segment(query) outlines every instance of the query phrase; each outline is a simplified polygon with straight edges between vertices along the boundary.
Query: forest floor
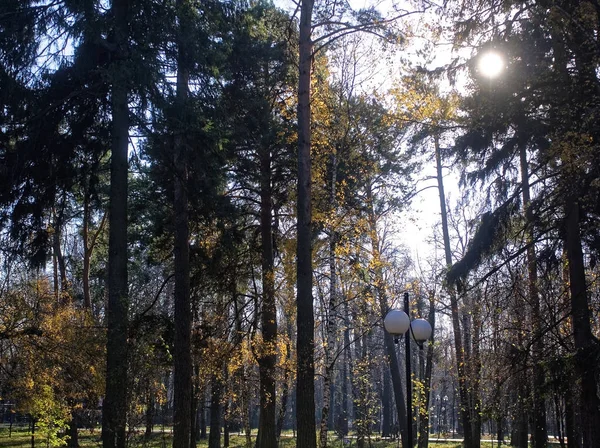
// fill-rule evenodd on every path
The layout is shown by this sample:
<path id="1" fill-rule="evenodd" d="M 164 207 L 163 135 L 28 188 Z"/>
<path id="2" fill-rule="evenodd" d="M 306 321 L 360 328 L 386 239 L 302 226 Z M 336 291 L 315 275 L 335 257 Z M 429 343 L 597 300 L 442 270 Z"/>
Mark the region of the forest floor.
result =
<path id="1" fill-rule="evenodd" d="M 0 432 L 0 448 L 31 448 L 31 434 L 28 429 L 15 427 L 10 435 L 7 427 L 1 427 Z M 170 431 L 160 432 L 155 432 L 150 439 L 146 439 L 141 431 L 139 435 L 131 434 L 129 441 L 129 448 L 170 448 L 172 443 Z M 100 430 L 91 431 L 87 430 L 79 430 L 79 444 L 81 448 L 101 448 Z M 430 441 L 429 448 L 459 448 L 463 445 L 460 440 Z M 399 441 L 380 440 L 375 437 L 367 447 L 372 448 L 399 448 Z M 357 446 L 356 439 L 349 437 L 344 441 L 337 439 L 331 439 L 330 448 L 351 448 Z M 230 448 L 245 448 L 245 437 L 237 434 L 230 434 Z M 291 433 L 282 436 L 279 448 L 296 448 L 296 441 Z M 35 448 L 49 448 L 46 437 L 39 432 L 35 438 Z M 196 448 L 208 448 L 208 440 L 201 440 L 196 443 Z M 498 443 L 482 442 L 482 448 L 499 447 Z M 505 443 L 500 446 L 508 447 L 509 443 Z"/>

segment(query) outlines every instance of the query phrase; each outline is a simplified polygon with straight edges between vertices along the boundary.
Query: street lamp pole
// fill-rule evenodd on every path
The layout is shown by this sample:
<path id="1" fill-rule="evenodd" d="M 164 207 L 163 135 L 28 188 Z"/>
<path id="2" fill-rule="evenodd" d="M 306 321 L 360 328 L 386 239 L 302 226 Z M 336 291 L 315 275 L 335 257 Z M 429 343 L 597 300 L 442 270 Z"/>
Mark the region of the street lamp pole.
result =
<path id="1" fill-rule="evenodd" d="M 410 322 L 409 297 L 408 292 L 404 292 L 404 311 L 394 310 L 389 310 L 384 319 L 384 326 L 387 332 L 394 336 L 395 343 L 398 343 L 400 335 L 405 334 L 406 392 L 406 437 L 408 444 L 408 448 L 413 448 L 413 428 L 412 405 L 412 379 L 410 347 L 410 341 L 411 335 L 420 347 L 422 347 L 423 342 L 430 338 L 432 332 L 432 328 L 428 321 L 421 319 L 416 319 Z"/>
<path id="2" fill-rule="evenodd" d="M 413 440 L 413 427 L 412 420 L 413 422 L 412 411 L 412 371 L 411 366 L 410 343 L 410 338 L 412 330 L 409 325 L 409 330 L 405 332 L 405 347 L 406 381 L 406 393 L 407 413 L 406 411 L 407 419 L 407 437 L 410 448 L 414 447 Z M 409 296 L 408 292 L 404 292 L 404 311 L 410 318 L 409 307 Z"/>

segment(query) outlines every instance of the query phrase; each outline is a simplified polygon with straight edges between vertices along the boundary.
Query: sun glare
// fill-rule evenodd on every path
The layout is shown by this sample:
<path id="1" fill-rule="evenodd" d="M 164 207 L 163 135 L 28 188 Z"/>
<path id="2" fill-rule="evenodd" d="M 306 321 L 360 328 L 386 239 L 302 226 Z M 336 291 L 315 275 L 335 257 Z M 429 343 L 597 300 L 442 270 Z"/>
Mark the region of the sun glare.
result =
<path id="1" fill-rule="evenodd" d="M 499 75 L 503 71 L 504 67 L 504 61 L 502 57 L 497 53 L 493 52 L 487 52 L 482 55 L 479 58 L 478 68 L 480 73 L 484 76 L 489 78 L 493 78 Z"/>

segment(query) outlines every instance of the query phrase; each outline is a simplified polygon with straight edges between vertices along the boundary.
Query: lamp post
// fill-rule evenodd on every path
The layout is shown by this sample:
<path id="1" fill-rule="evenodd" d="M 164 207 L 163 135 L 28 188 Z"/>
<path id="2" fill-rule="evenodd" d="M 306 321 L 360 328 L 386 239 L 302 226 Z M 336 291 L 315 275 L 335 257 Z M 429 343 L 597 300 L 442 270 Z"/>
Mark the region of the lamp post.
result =
<path id="1" fill-rule="evenodd" d="M 405 336 L 406 381 L 407 433 L 407 438 L 410 448 L 413 448 L 412 405 L 412 380 L 410 348 L 410 338 L 411 334 L 418 345 L 422 348 L 423 343 L 430 338 L 432 331 L 431 325 L 424 319 L 416 319 L 411 322 L 409 316 L 409 297 L 408 292 L 404 292 L 404 311 L 391 309 L 386 315 L 384 319 L 384 324 L 385 330 L 393 336 L 396 343 L 399 343 L 399 338 L 403 333 Z"/>

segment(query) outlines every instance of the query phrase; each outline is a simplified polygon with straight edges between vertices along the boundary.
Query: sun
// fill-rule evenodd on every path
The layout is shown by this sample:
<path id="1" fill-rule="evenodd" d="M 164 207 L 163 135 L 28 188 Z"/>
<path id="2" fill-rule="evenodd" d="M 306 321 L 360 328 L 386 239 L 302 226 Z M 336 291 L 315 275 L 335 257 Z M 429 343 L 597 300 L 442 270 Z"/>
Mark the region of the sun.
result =
<path id="1" fill-rule="evenodd" d="M 480 73 L 484 76 L 489 78 L 493 78 L 498 76 L 502 72 L 504 68 L 504 61 L 502 57 L 498 53 L 489 51 L 483 54 L 479 57 L 478 68 Z"/>

